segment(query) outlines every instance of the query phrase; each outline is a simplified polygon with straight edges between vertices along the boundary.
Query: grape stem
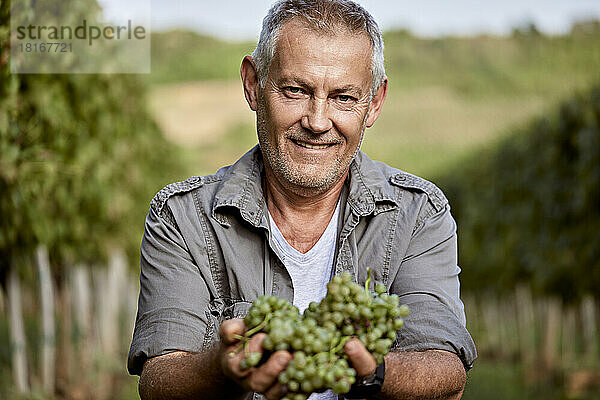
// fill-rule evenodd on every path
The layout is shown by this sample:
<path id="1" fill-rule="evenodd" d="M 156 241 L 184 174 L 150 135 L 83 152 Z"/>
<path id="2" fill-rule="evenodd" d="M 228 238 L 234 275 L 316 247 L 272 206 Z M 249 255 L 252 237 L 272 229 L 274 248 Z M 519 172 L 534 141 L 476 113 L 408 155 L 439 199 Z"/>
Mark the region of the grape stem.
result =
<path id="1" fill-rule="evenodd" d="M 241 345 L 236 348 L 235 351 L 230 352 L 228 356 L 233 357 L 243 348 L 245 353 L 246 352 L 249 340 L 252 335 L 258 332 L 264 328 L 267 324 L 271 316 L 270 312 L 265 317 L 261 323 L 252 329 L 246 332 L 242 335 L 234 334 L 234 338 L 239 340 L 243 342 L 243 346 Z"/>
<path id="2" fill-rule="evenodd" d="M 339 344 L 330 350 L 330 354 L 332 355 L 336 353 L 342 349 L 344 345 L 348 340 L 352 338 L 352 336 L 345 336 L 341 338 Z"/>
<path id="3" fill-rule="evenodd" d="M 366 281 L 365 284 L 365 291 L 370 297 L 370 293 L 369 289 L 371 281 L 371 271 L 370 267 L 367 267 L 367 272 L 368 276 Z"/>
<path id="4" fill-rule="evenodd" d="M 246 332 L 244 335 L 247 338 L 258 332 L 264 328 L 267 324 L 272 314 L 270 313 L 265 316 L 265 317 L 261 323 L 252 329 Z"/>

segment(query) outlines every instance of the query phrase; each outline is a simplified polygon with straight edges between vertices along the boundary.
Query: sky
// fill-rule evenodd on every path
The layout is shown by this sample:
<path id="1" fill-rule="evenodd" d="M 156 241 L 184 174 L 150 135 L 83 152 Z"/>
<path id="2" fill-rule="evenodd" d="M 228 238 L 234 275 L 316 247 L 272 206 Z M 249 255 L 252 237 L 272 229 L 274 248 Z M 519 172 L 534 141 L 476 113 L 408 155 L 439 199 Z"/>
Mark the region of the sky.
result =
<path id="1" fill-rule="evenodd" d="M 534 22 L 541 31 L 550 34 L 558 34 L 568 31 L 573 21 L 593 18 L 600 19 L 600 0 L 416 0 L 358 0 L 374 17 L 384 31 L 389 29 L 406 28 L 420 36 L 471 35 L 480 33 L 507 34 L 516 26 L 522 26 L 529 22 Z M 273 0 L 223 0 L 219 1 L 193 0 L 177 0 L 170 2 L 159 0 L 98 0 L 107 9 L 107 15 L 117 18 L 126 14 L 141 13 L 145 19 L 144 9 L 151 11 L 151 30 L 157 31 L 179 28 L 188 28 L 225 39 L 236 40 L 255 40 L 258 36 L 262 20 Z"/>

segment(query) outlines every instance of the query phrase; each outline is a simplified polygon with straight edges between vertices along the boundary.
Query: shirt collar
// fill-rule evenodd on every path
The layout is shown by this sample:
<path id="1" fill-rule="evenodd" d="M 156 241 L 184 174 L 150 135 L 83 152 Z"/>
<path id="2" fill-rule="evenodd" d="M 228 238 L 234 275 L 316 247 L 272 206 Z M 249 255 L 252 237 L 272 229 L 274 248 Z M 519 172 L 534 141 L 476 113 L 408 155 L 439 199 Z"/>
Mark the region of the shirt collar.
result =
<path id="1" fill-rule="evenodd" d="M 226 213 L 227 209 L 237 209 L 242 218 L 255 227 L 268 229 L 267 210 L 262 187 L 262 173 L 264 168 L 260 147 L 257 145 L 249 151 L 234 164 L 224 170 L 220 186 L 216 193 L 213 208 L 213 217 L 222 221 L 217 215 Z M 349 178 L 349 188 L 347 202 L 356 214 L 364 216 L 389 210 L 397 207 L 396 196 L 384 172 L 383 164 L 372 160 L 362 152 L 358 152 L 350 167 Z"/>
<path id="2" fill-rule="evenodd" d="M 246 153 L 234 164 L 226 169 L 222 178 L 220 186 L 216 193 L 213 208 L 213 217 L 220 220 L 216 215 L 223 214 L 229 209 L 237 209 L 243 219 L 257 228 L 262 227 L 268 230 L 268 226 L 265 214 L 266 210 L 266 205 L 262 188 L 262 175 L 263 167 L 261 151 L 258 145 Z"/>
<path id="3" fill-rule="evenodd" d="M 359 151 L 356 156 L 350 167 L 349 180 L 350 180 L 348 198 L 347 202 L 358 215 L 365 216 L 373 213 L 377 214 L 397 207 L 398 203 L 396 201 L 397 196 L 389 182 L 389 180 L 385 173 L 387 167 L 382 163 L 371 160 L 365 153 Z"/>

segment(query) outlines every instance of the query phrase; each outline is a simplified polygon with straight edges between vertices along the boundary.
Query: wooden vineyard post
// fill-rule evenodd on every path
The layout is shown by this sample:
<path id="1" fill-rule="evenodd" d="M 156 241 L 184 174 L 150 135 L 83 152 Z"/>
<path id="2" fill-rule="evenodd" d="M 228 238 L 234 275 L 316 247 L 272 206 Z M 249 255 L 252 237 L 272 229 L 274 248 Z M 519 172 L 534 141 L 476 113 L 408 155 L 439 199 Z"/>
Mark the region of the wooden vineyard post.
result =
<path id="1" fill-rule="evenodd" d="M 86 366 L 89 362 L 91 355 L 89 351 L 91 328 L 91 295 L 89 271 L 86 266 L 79 265 L 74 268 L 72 273 L 73 299 L 73 311 L 75 319 L 76 344 L 79 354 L 77 362 L 85 368 L 82 369 L 87 370 Z M 83 355 L 85 348 L 86 350 L 87 355 Z"/>
<path id="2" fill-rule="evenodd" d="M 546 372 L 551 373 L 557 366 L 557 359 L 558 345 L 560 337 L 561 326 L 562 304 L 560 300 L 556 298 L 548 298 L 545 305 L 545 311 L 546 319 L 545 330 L 542 349 L 543 365 Z"/>
<path id="3" fill-rule="evenodd" d="M 74 330 L 75 334 L 73 344 L 75 351 L 74 361 L 79 368 L 77 372 L 78 376 L 76 390 L 80 393 L 82 398 L 93 399 L 90 385 L 91 373 L 91 366 L 93 361 L 96 356 L 96 348 L 92 344 L 92 333 L 91 329 L 92 313 L 92 300 L 90 274 L 88 266 L 80 264 L 72 268 L 70 282 L 73 302 Z"/>
<path id="4" fill-rule="evenodd" d="M 519 351 L 522 362 L 528 367 L 534 364 L 536 351 L 535 332 L 535 315 L 532 297 L 530 287 L 523 285 L 521 285 L 516 288 L 515 296 L 519 342 Z"/>
<path id="5" fill-rule="evenodd" d="M 499 313 L 499 308 L 495 296 L 486 296 L 481 305 L 481 313 L 483 316 L 483 321 L 485 329 L 486 345 L 482 350 L 482 352 L 486 350 L 493 354 L 495 356 L 503 356 L 504 352 L 502 346 L 500 328 L 501 319 Z"/>
<path id="6" fill-rule="evenodd" d="M 574 366 L 577 366 L 576 347 L 577 330 L 576 323 L 576 313 L 577 309 L 571 306 L 565 307 L 563 321 L 561 324 L 561 347 L 562 359 L 561 363 L 563 369 L 568 369 Z"/>
<path id="7" fill-rule="evenodd" d="M 53 394 L 55 385 L 55 329 L 54 306 L 54 295 L 47 248 L 43 245 L 39 245 L 36 249 L 35 256 L 39 276 L 40 288 L 40 297 L 42 313 L 42 352 L 41 356 L 42 378 L 42 383 L 44 391 L 49 394 Z"/>
<path id="8" fill-rule="evenodd" d="M 14 381 L 17 391 L 21 393 L 29 392 L 28 375 L 28 371 L 26 355 L 26 342 L 24 329 L 21 299 L 21 291 L 18 273 L 13 265 L 8 272 L 7 288 L 8 300 L 8 308 L 10 323 L 10 332 L 12 356 L 12 366 Z"/>
<path id="9" fill-rule="evenodd" d="M 121 338 L 119 319 L 121 299 L 125 290 L 126 268 L 126 259 L 122 250 L 114 249 L 109 253 L 108 268 L 94 271 L 95 288 L 94 292 L 97 315 L 95 319 L 99 349 L 100 370 L 95 392 L 95 398 L 101 400 L 109 398 L 113 389 L 113 371 L 122 367 L 122 361 L 119 354 L 119 346 Z"/>
<path id="10" fill-rule="evenodd" d="M 55 391 L 59 393 L 71 393 L 74 380 L 74 373 L 78 374 L 75 380 L 79 381 L 79 374 L 82 368 L 78 363 L 74 363 L 74 355 L 75 349 L 73 345 L 72 298 L 72 291 L 67 274 L 67 279 L 61 279 L 56 288 L 56 302 L 59 312 L 56 313 L 58 320 L 57 328 L 61 328 L 57 331 L 56 347 L 57 345 L 56 356 L 56 386 Z M 66 267 L 66 272 L 72 269 L 70 265 Z M 72 367 L 75 366 L 76 370 Z"/>
<path id="11" fill-rule="evenodd" d="M 598 337 L 599 333 L 597 321 L 598 321 L 598 313 L 596 304 L 592 296 L 588 295 L 582 300 L 581 307 L 581 312 L 583 333 L 584 349 L 586 361 L 591 364 L 598 362 L 600 357 L 599 350 Z"/>

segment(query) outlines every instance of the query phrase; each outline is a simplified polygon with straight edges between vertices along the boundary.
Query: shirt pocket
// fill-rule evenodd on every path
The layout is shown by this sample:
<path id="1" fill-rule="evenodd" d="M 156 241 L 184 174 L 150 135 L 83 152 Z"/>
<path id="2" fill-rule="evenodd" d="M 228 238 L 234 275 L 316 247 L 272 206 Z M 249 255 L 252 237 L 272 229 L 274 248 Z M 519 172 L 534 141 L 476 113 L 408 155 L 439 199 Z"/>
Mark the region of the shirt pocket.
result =
<path id="1" fill-rule="evenodd" d="M 218 298 L 209 302 L 207 309 L 205 312 L 208 323 L 206 332 L 202 348 L 207 351 L 215 342 L 219 341 L 219 329 L 222 322 L 229 319 L 236 318 L 242 318 L 246 316 L 253 302 L 251 302 L 240 300 L 234 300 L 227 298 Z"/>

